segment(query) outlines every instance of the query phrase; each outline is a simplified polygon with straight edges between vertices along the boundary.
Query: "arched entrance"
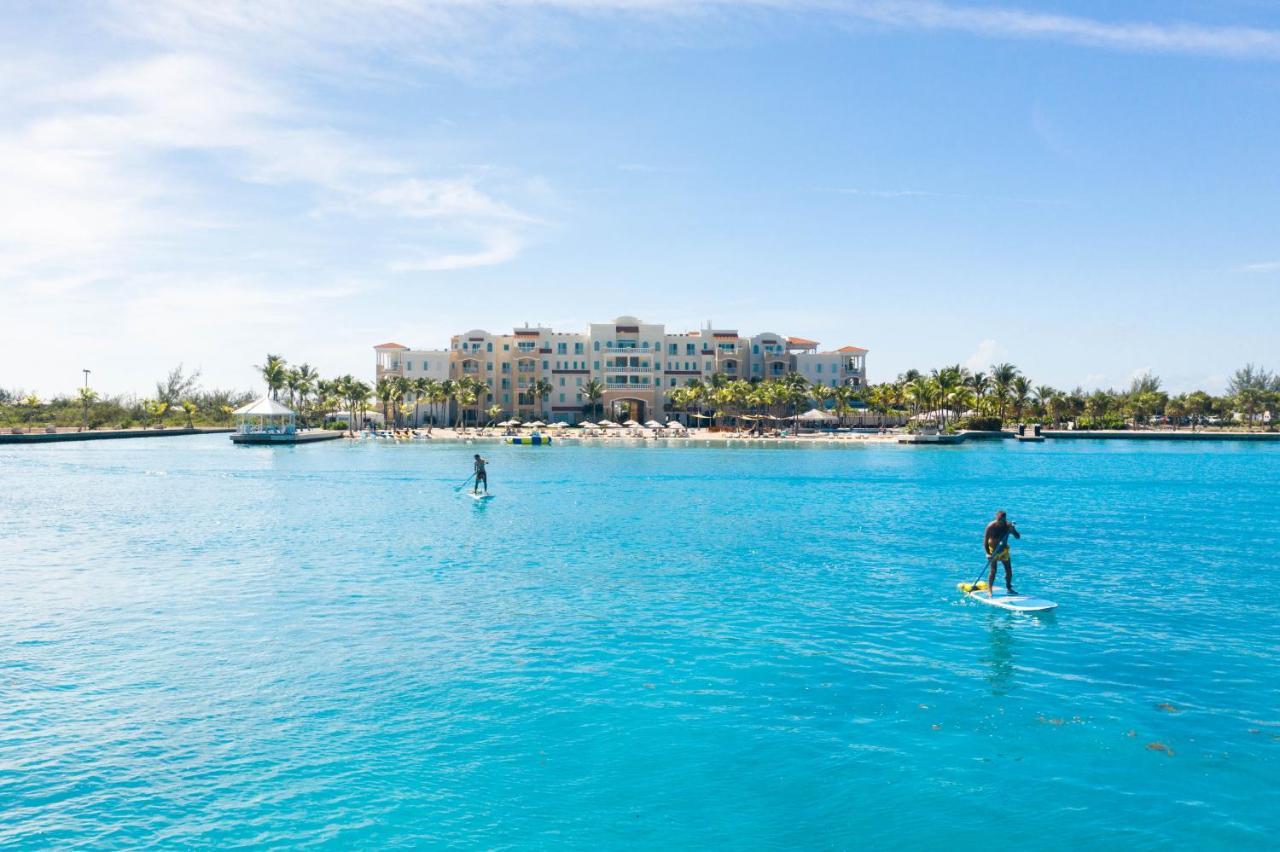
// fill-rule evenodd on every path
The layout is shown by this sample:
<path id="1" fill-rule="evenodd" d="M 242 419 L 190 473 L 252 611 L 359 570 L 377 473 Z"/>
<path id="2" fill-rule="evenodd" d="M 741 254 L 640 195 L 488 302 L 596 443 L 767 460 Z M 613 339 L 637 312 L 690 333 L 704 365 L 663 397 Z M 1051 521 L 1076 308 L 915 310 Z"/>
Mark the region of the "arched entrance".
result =
<path id="1" fill-rule="evenodd" d="M 609 419 L 619 422 L 624 422 L 628 420 L 634 420 L 641 423 L 646 421 L 646 404 L 644 400 L 633 398 L 618 398 L 609 402 Z"/>

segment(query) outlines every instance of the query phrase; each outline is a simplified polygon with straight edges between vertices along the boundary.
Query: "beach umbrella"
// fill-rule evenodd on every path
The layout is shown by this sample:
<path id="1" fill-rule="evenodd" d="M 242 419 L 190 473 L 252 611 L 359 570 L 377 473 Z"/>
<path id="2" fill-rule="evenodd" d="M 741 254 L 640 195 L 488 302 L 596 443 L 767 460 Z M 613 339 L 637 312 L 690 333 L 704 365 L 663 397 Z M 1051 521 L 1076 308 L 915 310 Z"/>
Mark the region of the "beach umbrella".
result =
<path id="1" fill-rule="evenodd" d="M 677 429 L 683 430 L 687 428 L 684 424 L 676 420 L 672 420 L 667 424 L 666 428 Z"/>
<path id="2" fill-rule="evenodd" d="M 539 428 L 547 426 L 544 422 L 536 420 L 526 425 L 532 428 Z"/>
<path id="3" fill-rule="evenodd" d="M 611 421 L 605 420 L 600 420 L 596 425 L 606 428 L 614 427 L 617 425 Z"/>
<path id="4" fill-rule="evenodd" d="M 517 424 L 513 421 L 509 420 L 505 420 L 498 423 L 497 425 L 503 427 L 509 427 Z"/>
<path id="5" fill-rule="evenodd" d="M 651 419 L 644 424 L 646 428 L 655 429 L 660 429 L 665 428 L 662 424 L 656 421 Z"/>
<path id="6" fill-rule="evenodd" d="M 634 420 L 627 420 L 623 425 L 629 428 L 637 428 L 641 426 L 641 424 Z"/>
<path id="7" fill-rule="evenodd" d="M 561 421 L 558 421 L 550 424 L 549 428 L 558 429 L 568 428 L 569 424 Z"/>
<path id="8" fill-rule="evenodd" d="M 837 419 L 835 416 L 821 410 L 814 408 L 799 415 L 798 419 L 811 421 L 816 420 L 833 420 Z"/>

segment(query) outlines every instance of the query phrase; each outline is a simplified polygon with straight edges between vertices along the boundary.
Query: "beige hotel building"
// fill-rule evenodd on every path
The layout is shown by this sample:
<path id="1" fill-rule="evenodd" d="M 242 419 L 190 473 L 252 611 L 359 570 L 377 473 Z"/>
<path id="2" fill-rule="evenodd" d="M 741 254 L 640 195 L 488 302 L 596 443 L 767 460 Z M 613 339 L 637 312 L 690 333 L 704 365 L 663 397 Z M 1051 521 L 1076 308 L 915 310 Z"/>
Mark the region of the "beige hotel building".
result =
<path id="1" fill-rule="evenodd" d="M 662 324 L 646 323 L 632 316 L 621 316 L 608 323 L 592 323 L 586 332 L 561 332 L 529 325 L 500 335 L 477 329 L 453 336 L 448 350 L 416 350 L 394 342 L 376 346 L 376 379 L 399 376 L 443 380 L 471 376 L 484 382 L 489 390 L 481 408 L 497 405 L 503 410 L 499 420 L 514 416 L 527 422 L 536 418 L 573 423 L 588 417 L 583 386 L 594 378 L 605 387 L 601 402 L 605 418 L 617 420 L 668 420 L 668 391 L 696 379 L 707 383 L 716 372 L 733 379 L 755 380 L 777 378 L 795 371 L 814 384 L 865 386 L 867 349 L 851 346 L 821 352 L 817 341 L 766 332 L 746 338 L 736 330 L 707 328 L 683 333 L 669 333 Z M 548 381 L 553 389 L 545 401 L 532 398 L 525 390 L 537 379 Z M 462 412 L 468 422 L 475 417 L 475 409 Z M 418 415 L 424 419 L 429 413 L 425 406 Z"/>

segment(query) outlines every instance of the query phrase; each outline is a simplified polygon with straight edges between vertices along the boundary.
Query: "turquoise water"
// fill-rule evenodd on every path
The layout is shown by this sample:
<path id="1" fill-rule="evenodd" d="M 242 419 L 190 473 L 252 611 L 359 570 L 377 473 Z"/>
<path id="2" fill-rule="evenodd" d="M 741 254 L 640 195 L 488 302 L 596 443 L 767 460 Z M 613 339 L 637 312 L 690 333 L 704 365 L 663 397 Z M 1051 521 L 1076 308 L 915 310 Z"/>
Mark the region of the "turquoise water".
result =
<path id="1" fill-rule="evenodd" d="M 222 435 L 0 448 L 0 843 L 25 847 L 292 846 L 879 848 L 912 844 L 950 847 L 1267 848 L 1280 830 L 1280 529 L 1280 446 L 1076 442 L 827 449 L 486 446 L 495 500 L 479 505 L 452 490 L 469 472 L 472 446 L 325 443 L 290 449 L 237 448 Z M 1051 616 L 1018 616 L 960 600 L 953 585 L 979 573 L 981 530 L 995 508 L 1006 508 L 1025 536 L 1013 546 L 1018 587 L 1061 604 Z"/>

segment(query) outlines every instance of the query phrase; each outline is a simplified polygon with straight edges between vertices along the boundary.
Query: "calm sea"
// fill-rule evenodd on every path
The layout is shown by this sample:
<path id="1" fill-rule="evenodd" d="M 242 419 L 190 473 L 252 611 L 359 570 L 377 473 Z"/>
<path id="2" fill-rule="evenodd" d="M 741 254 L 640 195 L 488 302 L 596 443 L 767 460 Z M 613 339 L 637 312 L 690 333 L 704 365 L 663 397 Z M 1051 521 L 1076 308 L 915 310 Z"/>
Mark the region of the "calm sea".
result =
<path id="1" fill-rule="evenodd" d="M 27 847 L 323 846 L 865 848 L 1273 848 L 1280 833 L 1280 446 L 1102 442 L 806 449 L 320 444 L 290 449 L 241 448 L 219 435 L 0 449 L 0 845 Z M 961 600 L 954 585 L 980 573 L 982 527 L 1002 507 L 1025 536 L 1013 545 L 1017 587 L 1061 605 L 1049 616 L 1018 616 Z M 489 457 L 494 500 L 480 505 L 456 492 L 477 449 Z"/>

